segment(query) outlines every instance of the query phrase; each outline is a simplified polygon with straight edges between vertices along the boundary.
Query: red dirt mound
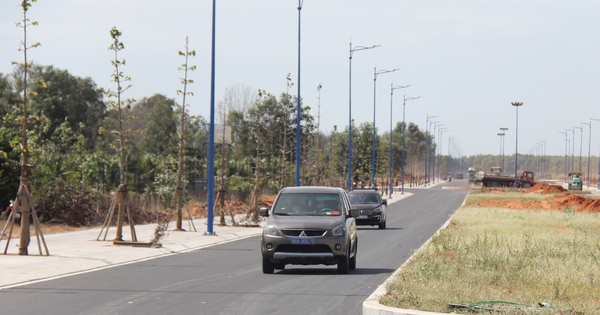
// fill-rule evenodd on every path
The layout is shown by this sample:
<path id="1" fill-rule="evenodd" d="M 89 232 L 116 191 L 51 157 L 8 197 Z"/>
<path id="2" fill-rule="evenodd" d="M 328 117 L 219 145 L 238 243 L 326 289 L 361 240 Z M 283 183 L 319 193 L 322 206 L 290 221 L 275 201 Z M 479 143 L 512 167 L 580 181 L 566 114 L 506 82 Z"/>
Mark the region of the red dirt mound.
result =
<path id="1" fill-rule="evenodd" d="M 563 192 L 567 191 L 566 189 L 561 186 L 557 185 L 547 185 L 549 186 L 542 191 L 541 190 L 541 194 L 554 194 Z"/>
<path id="2" fill-rule="evenodd" d="M 560 204 L 561 207 L 575 206 L 579 206 L 586 202 L 586 198 L 584 196 L 571 194 L 566 197 Z"/>
<path id="3" fill-rule="evenodd" d="M 549 186 L 548 184 L 544 183 L 537 183 L 526 192 L 529 193 L 540 192 L 546 190 Z"/>
<path id="4" fill-rule="evenodd" d="M 577 211 L 582 212 L 600 212 L 600 199 L 590 199 L 581 204 L 577 210 Z"/>

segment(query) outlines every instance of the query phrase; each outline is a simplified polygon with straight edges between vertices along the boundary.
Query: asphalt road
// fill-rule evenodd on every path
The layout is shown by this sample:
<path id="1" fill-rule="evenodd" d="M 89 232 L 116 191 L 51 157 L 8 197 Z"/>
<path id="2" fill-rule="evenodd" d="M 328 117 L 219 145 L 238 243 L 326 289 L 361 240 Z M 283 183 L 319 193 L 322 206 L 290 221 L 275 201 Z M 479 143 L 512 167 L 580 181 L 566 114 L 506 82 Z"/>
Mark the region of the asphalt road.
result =
<path id="1" fill-rule="evenodd" d="M 2 314 L 226 314 L 361 314 L 363 301 L 423 244 L 459 208 L 467 194 L 467 190 L 443 189 L 439 186 L 429 189 L 405 189 L 414 195 L 389 205 L 387 229 L 381 231 L 375 227 L 360 226 L 357 269 L 346 275 L 338 275 L 335 266 L 286 266 L 285 270 L 268 275 L 262 274 L 260 260 L 259 237 L 254 237 L 190 252 L 116 267 L 0 291 L 0 310 Z"/>

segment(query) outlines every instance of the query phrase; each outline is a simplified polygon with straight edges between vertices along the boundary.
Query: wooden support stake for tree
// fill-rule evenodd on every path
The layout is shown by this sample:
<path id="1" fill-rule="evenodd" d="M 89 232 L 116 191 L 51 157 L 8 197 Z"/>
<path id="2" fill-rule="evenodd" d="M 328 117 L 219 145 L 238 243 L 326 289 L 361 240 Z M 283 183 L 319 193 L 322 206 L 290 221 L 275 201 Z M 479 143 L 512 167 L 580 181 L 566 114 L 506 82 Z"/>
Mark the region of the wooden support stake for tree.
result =
<path id="1" fill-rule="evenodd" d="M 49 256 L 48 248 L 44 238 L 34 205 L 33 199 L 26 185 L 21 184 L 17 194 L 17 196 L 7 222 L 8 225 L 10 221 L 10 228 L 5 248 L 3 253 L 6 255 L 12 236 L 13 229 L 16 219 L 16 215 L 21 207 L 21 205 L 25 205 L 27 208 L 23 208 L 21 219 L 21 226 L 27 225 L 26 229 L 28 232 L 29 218 L 29 213 L 31 215 L 35 230 L 38 249 L 40 256 L 44 256 L 41 245 L 44 245 L 45 256 Z M 28 235 L 21 235 L 19 251 L 19 255 L 28 255 L 27 248 L 30 240 Z M 0 236 L 1 241 L 7 227 L 6 224 Z"/>

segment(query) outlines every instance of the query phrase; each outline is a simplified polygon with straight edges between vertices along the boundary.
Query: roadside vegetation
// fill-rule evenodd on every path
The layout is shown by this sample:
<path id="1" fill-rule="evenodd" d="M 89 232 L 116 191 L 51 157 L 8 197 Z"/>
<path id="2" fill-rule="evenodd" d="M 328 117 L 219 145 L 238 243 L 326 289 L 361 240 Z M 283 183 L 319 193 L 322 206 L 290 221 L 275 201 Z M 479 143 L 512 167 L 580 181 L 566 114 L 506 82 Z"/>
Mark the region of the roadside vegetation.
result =
<path id="1" fill-rule="evenodd" d="M 530 314 L 534 308 L 536 314 L 598 314 L 600 307 L 600 213 L 587 211 L 582 212 L 570 205 L 561 210 L 526 209 L 522 210 L 476 206 L 488 200 L 508 198 L 517 201 L 551 198 L 555 195 L 493 192 L 470 194 L 465 205 L 452 218 L 449 227 L 441 231 L 406 264 L 395 280 L 387 286 L 388 293 L 379 300 L 381 304 L 399 308 L 448 313 L 452 312 L 465 313 L 475 309 L 449 307 L 450 304 L 468 305 L 486 307 L 490 310 L 502 310 L 502 314 Z M 473 304 L 485 301 L 496 301 L 492 303 Z"/>

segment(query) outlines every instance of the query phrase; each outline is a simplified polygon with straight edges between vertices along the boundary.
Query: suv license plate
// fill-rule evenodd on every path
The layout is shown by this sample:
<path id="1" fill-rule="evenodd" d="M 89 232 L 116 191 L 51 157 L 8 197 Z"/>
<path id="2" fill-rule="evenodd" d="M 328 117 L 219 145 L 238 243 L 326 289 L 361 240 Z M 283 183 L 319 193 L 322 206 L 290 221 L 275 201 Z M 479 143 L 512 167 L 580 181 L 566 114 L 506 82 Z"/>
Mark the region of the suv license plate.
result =
<path id="1" fill-rule="evenodd" d="M 294 238 L 291 240 L 291 244 L 296 245 L 314 245 L 314 239 L 304 238 Z"/>
<path id="2" fill-rule="evenodd" d="M 368 219 L 368 216 L 366 215 L 361 215 L 356 218 L 358 219 Z"/>

